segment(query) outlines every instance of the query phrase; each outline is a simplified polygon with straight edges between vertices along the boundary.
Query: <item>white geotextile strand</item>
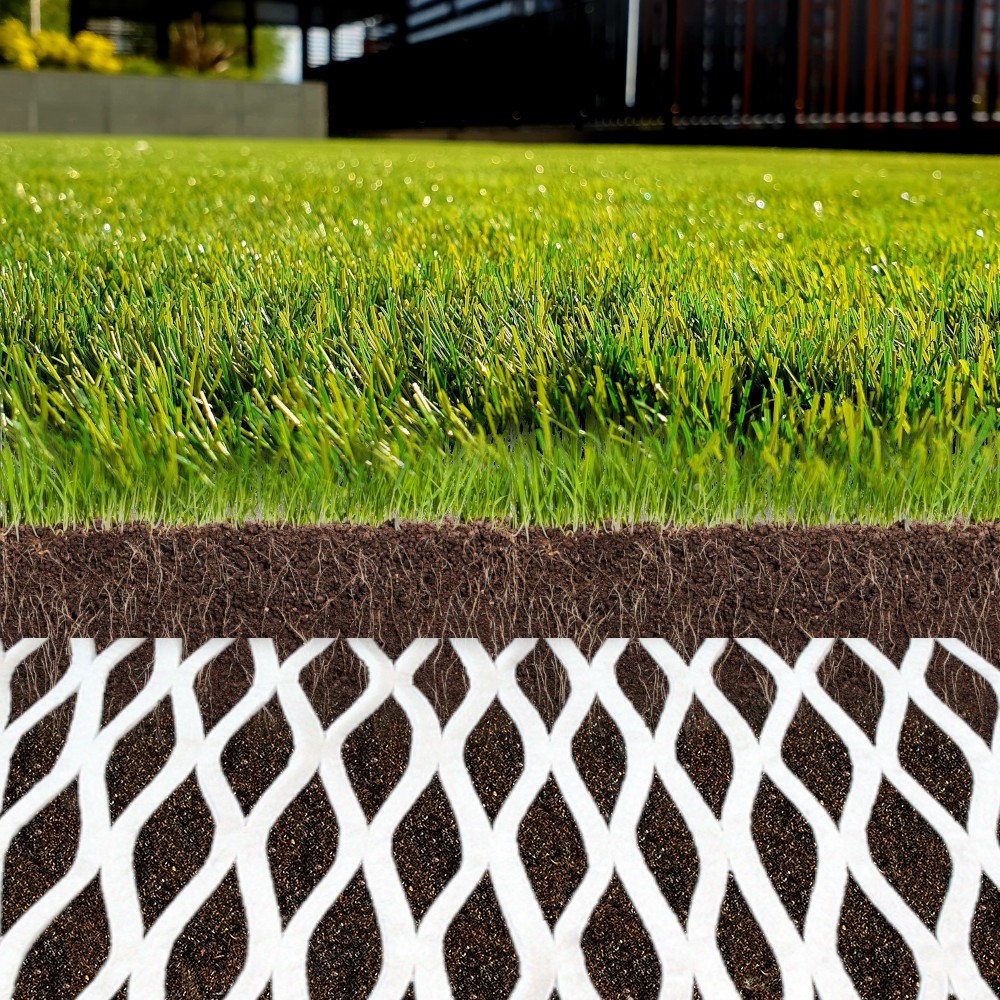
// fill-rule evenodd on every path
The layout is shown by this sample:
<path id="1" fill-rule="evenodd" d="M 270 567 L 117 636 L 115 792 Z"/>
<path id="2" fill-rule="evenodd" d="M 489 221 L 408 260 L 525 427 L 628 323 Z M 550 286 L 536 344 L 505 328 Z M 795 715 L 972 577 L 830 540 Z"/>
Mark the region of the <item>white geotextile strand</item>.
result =
<path id="1" fill-rule="evenodd" d="M 105 728 L 100 725 L 107 675 L 144 640 L 121 639 L 99 653 L 91 640 L 73 640 L 70 667 L 56 685 L 11 724 L 10 691 L 14 671 L 47 640 L 27 639 L 0 653 L 0 793 L 17 743 L 39 721 L 75 696 L 75 710 L 65 744 L 52 770 L 0 817 L 0 871 L 12 838 L 74 781 L 79 783 L 81 847 L 69 871 L 0 937 L 0 996 L 12 996 L 19 968 L 35 941 L 96 875 L 100 877 L 112 943 L 108 960 L 81 996 L 88 1000 L 111 997 L 128 981 L 130 998 L 165 1000 L 166 966 L 178 937 L 231 870 L 235 869 L 248 920 L 247 962 L 228 997 L 256 1000 L 270 982 L 275 1000 L 299 1000 L 308 995 L 307 954 L 318 924 L 358 872 L 363 872 L 385 947 L 374 1000 L 399 1000 L 413 981 L 418 998 L 451 995 L 443 947 L 449 926 L 486 876 L 491 883 L 520 963 L 514 1000 L 547 1000 L 555 987 L 565 997 L 596 999 L 580 941 L 616 873 L 651 939 L 662 969 L 660 998 L 690 998 L 695 981 L 703 997 L 738 998 L 716 940 L 721 910 L 731 874 L 776 957 L 786 998 L 833 1000 L 858 996 L 838 954 L 839 918 L 849 875 L 900 934 L 917 962 L 921 1000 L 984 1000 L 992 996 L 970 953 L 971 926 L 983 874 L 1000 886 L 1000 850 L 995 833 L 1000 806 L 1000 716 L 990 746 L 930 690 L 925 677 L 936 641 L 914 639 L 898 669 L 866 640 L 845 641 L 879 678 L 885 697 L 874 744 L 822 687 L 816 675 L 836 640 L 812 639 L 793 666 L 758 639 L 738 642 L 774 679 L 775 699 L 759 738 L 717 686 L 713 674 L 729 641 L 707 640 L 688 663 L 660 638 L 640 641 L 668 680 L 669 692 L 656 732 L 651 733 L 617 682 L 615 670 L 629 640 L 609 638 L 589 661 L 569 639 L 547 640 L 570 682 L 569 697 L 550 731 L 517 683 L 516 670 L 538 640 L 516 640 L 493 659 L 476 639 L 451 640 L 469 679 L 468 694 L 444 727 L 413 679 L 438 646 L 438 640 L 416 640 L 393 662 L 373 640 L 347 640 L 369 672 L 362 696 L 324 731 L 298 680 L 302 669 L 333 644 L 330 639 L 312 639 L 281 662 L 270 639 L 249 640 L 255 669 L 251 688 L 208 734 L 204 731 L 194 685 L 200 671 L 233 641 L 213 640 L 185 657 L 181 639 L 157 639 L 150 682 Z M 132 865 L 137 837 L 154 812 L 193 771 L 216 826 L 211 849 L 203 867 L 145 932 Z M 928 929 L 878 870 L 868 849 L 867 829 L 882 781 L 889 781 L 941 838 L 951 855 L 952 876 L 935 929 Z M 330 869 L 283 928 L 267 855 L 269 831 L 318 771 L 339 826 L 338 852 Z M 589 864 L 581 882 L 551 930 L 531 887 L 517 843 L 529 807 L 552 775 L 578 827 Z M 463 846 L 460 868 L 416 926 L 393 858 L 392 836 L 436 774 L 449 801 Z M 752 835 L 752 808 L 765 775 L 805 818 L 815 838 L 818 864 L 802 935 L 791 920 L 763 866 Z M 636 833 L 655 775 L 663 782 L 695 840 L 700 867 L 685 928 L 668 906 L 640 852 Z M 413 733 L 408 767 L 370 824 L 363 813 L 341 756 L 345 740 L 391 698 L 402 707 Z M 929 716 L 966 756 L 974 778 L 967 825 L 961 826 L 899 763 L 899 739 L 910 700 Z M 220 765 L 228 740 L 276 695 L 295 744 L 285 768 L 245 817 Z M 839 825 L 782 759 L 781 744 L 804 698 L 842 740 L 851 758 L 851 780 Z M 104 775 L 115 745 L 166 698 L 171 700 L 177 742 L 166 764 L 112 824 Z M 512 720 L 522 741 L 525 766 L 492 824 L 465 766 L 465 743 L 496 699 Z M 602 705 L 624 738 L 627 769 L 609 821 L 605 822 L 573 761 L 573 739 L 595 703 Z M 696 699 L 719 725 L 733 753 L 732 779 L 717 818 L 676 756 L 681 725 Z M 944 639 L 939 643 L 991 687 L 1000 701 L 1000 672 L 959 641 Z"/>

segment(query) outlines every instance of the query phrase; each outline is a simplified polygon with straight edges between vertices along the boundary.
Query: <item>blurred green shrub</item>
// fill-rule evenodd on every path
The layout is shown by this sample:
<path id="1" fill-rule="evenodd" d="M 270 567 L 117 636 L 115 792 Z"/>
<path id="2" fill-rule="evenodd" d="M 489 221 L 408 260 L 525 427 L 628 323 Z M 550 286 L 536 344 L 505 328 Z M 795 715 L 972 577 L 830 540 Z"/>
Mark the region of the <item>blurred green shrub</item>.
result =
<path id="1" fill-rule="evenodd" d="M 149 77 L 155 77 L 168 75 L 169 70 L 166 66 L 146 57 L 130 57 L 123 60 L 122 74 L 127 75 Z"/>

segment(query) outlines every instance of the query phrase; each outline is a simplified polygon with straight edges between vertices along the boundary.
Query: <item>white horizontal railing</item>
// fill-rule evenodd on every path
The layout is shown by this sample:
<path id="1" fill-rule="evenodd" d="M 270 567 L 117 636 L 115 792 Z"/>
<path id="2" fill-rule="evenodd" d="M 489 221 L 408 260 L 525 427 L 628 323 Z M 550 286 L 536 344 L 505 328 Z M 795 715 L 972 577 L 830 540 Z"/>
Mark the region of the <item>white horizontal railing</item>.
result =
<path id="1" fill-rule="evenodd" d="M 978 675 L 1000 700 L 1000 672 L 958 640 L 913 640 L 898 667 L 867 641 L 843 640 L 878 676 L 885 698 L 873 742 L 823 688 L 817 674 L 836 640 L 813 639 L 792 665 L 759 640 L 737 640 L 774 681 L 775 698 L 759 738 L 712 677 L 729 640 L 706 640 L 688 662 L 662 639 L 638 640 L 665 675 L 669 691 L 659 722 L 651 732 L 617 682 L 616 667 L 630 640 L 609 638 L 590 660 L 568 639 L 545 640 L 570 679 L 569 697 L 550 731 L 515 679 L 516 670 L 539 640 L 516 640 L 493 659 L 476 639 L 450 640 L 467 673 L 469 691 L 445 726 L 413 678 L 438 647 L 438 640 L 417 640 L 393 661 L 370 639 L 347 640 L 368 671 L 368 687 L 351 707 L 325 729 L 298 681 L 303 668 L 331 646 L 332 639 L 311 640 L 281 662 L 271 640 L 251 639 L 254 678 L 248 693 L 208 732 L 195 693 L 196 676 L 233 641 L 216 639 L 185 655 L 181 639 L 156 639 L 152 676 L 133 701 L 105 727 L 100 722 L 109 672 L 145 640 L 121 639 L 99 652 L 92 640 L 73 640 L 71 664 L 56 685 L 15 720 L 9 721 L 13 673 L 47 640 L 25 639 L 0 652 L 0 794 L 17 744 L 40 720 L 75 697 L 69 736 L 51 771 L 0 815 L 0 860 L 15 836 L 73 782 L 79 782 L 80 851 L 66 874 L 17 919 L 0 939 L 0 998 L 13 996 L 20 967 L 37 939 L 96 876 L 100 879 L 112 944 L 107 962 L 81 995 L 86 1000 L 109 1000 L 127 982 L 131 997 L 166 1000 L 166 967 L 176 940 L 234 866 L 248 919 L 247 963 L 228 995 L 233 1000 L 257 1000 L 270 982 L 275 1000 L 307 998 L 307 951 L 321 919 L 362 869 L 386 947 L 373 999 L 400 1000 L 412 982 L 419 998 L 451 996 L 444 951 L 445 933 L 488 872 L 519 960 L 516 1000 L 597 998 L 580 942 L 599 902 L 616 873 L 649 934 L 660 962 L 662 998 L 690 998 L 696 983 L 702 997 L 723 1000 L 741 995 L 727 973 L 717 939 L 720 914 L 731 874 L 776 958 L 785 997 L 845 1000 L 859 996 L 838 952 L 839 920 L 849 877 L 897 931 L 917 962 L 920 1000 L 982 1000 L 993 996 L 971 953 L 971 929 L 983 874 L 1000 887 L 1000 719 L 990 745 L 932 692 L 924 677 L 937 643 Z M 202 868 L 145 931 L 131 862 L 139 834 L 152 815 L 193 772 L 215 823 L 213 846 Z M 888 780 L 939 836 L 951 854 L 952 876 L 934 930 L 929 930 L 882 874 L 869 852 L 867 830 L 882 781 Z M 318 772 L 336 816 L 340 838 L 331 868 L 283 928 L 267 854 L 270 829 Z M 586 874 L 552 929 L 546 921 L 520 855 L 517 834 L 548 777 L 553 776 L 579 830 L 588 859 Z M 418 924 L 414 922 L 392 852 L 393 833 L 437 775 L 454 813 L 462 845 L 461 866 Z M 801 934 L 787 912 L 760 858 L 750 826 L 754 803 L 765 775 L 806 819 L 817 844 L 815 881 Z M 407 770 L 370 823 L 366 819 L 341 756 L 346 739 L 390 698 L 399 703 L 413 731 Z M 693 835 L 700 867 L 686 924 L 671 910 L 643 858 L 636 831 L 657 774 Z M 912 700 L 963 752 L 973 776 L 967 823 L 963 826 L 900 765 L 899 744 L 906 710 Z M 222 768 L 222 754 L 229 740 L 276 695 L 294 737 L 294 749 L 286 767 L 245 817 Z M 851 760 L 850 784 L 839 823 L 782 760 L 782 742 L 802 701 L 810 703 L 845 745 Z M 172 704 L 177 742 L 165 765 L 112 823 L 105 774 L 114 747 L 167 697 Z M 516 726 L 524 748 L 523 770 L 492 824 L 465 765 L 466 740 L 496 699 Z M 605 821 L 574 762 L 572 742 L 595 702 L 601 703 L 623 736 L 627 769 L 610 820 Z M 733 776 L 718 819 L 677 757 L 682 722 L 696 699 L 721 728 L 732 750 Z"/>

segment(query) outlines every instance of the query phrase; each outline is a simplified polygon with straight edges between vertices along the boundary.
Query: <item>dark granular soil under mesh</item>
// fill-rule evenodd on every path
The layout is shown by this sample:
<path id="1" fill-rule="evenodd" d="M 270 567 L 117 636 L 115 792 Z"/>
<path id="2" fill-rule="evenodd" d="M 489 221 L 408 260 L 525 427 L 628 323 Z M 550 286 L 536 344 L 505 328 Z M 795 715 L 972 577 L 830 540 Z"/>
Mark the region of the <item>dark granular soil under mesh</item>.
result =
<path id="1" fill-rule="evenodd" d="M 865 636 L 897 662 L 911 636 L 959 637 L 995 663 L 1000 653 L 1000 526 L 791 529 L 779 527 L 514 533 L 493 526 L 447 525 L 122 529 L 57 532 L 23 528 L 0 535 L 0 641 L 47 635 L 51 641 L 14 675 L 11 714 L 22 713 L 66 669 L 68 637 L 91 636 L 101 645 L 123 636 L 183 636 L 189 647 L 215 637 L 273 636 L 282 656 L 310 637 L 372 636 L 394 657 L 417 636 L 475 636 L 493 653 L 516 637 L 568 636 L 588 655 L 608 636 L 660 636 L 688 657 L 708 636 L 760 637 L 791 662 L 812 636 Z M 149 925 L 204 862 L 214 833 L 210 812 L 192 776 L 153 815 L 138 840 L 135 863 L 143 917 Z M 872 856 L 889 881 L 928 926 L 934 926 L 950 876 L 949 852 L 927 823 L 885 782 L 868 831 Z M 307 967 L 313 997 L 354 999 L 368 994 L 377 977 L 383 949 L 363 874 L 359 873 L 323 919 L 311 943 Z M 230 873 L 178 941 L 167 970 L 169 998 L 223 996 L 243 966 L 247 925 L 235 873 Z M 22 967 L 17 999 L 76 996 L 108 955 L 108 929 L 96 879 L 41 938 Z M 655 998 L 661 973 L 649 937 L 616 876 L 582 939 L 589 972 L 602 997 Z M 447 966 L 457 998 L 506 998 L 517 978 L 517 959 L 489 878 L 484 878 L 445 937 Z M 271 830 L 269 854 L 283 920 L 289 919 L 333 862 L 338 842 L 337 820 L 315 778 Z M 80 818 L 73 785 L 16 836 L 5 861 L 0 934 L 67 870 L 75 853 Z M 587 869 L 582 841 L 556 783 L 549 780 L 529 812 L 518 841 L 546 919 L 555 923 Z M 845 896 L 838 947 L 864 1000 L 916 997 L 919 982 L 912 954 L 852 881 Z M 393 849 L 415 918 L 423 914 L 459 866 L 461 847 L 451 806 L 435 780 L 395 833 Z M 793 921 L 801 928 L 813 885 L 817 849 L 809 826 L 767 778 L 754 804 L 753 831 L 764 864 Z M 670 795 L 656 778 L 639 826 L 640 849 L 668 903 L 685 922 L 699 866 L 694 841 Z M 347 739 L 343 757 L 365 813 L 373 817 L 406 767 L 411 730 L 399 706 L 390 701 Z M 900 747 L 901 764 L 961 823 L 966 820 L 972 780 L 965 757 L 932 720 L 910 705 Z M 846 747 L 814 710 L 801 706 L 785 740 L 784 760 L 838 820 L 851 776 Z M 240 804 L 248 810 L 281 771 L 292 750 L 291 732 L 274 702 L 232 737 L 222 761 Z M 778 966 L 735 881 L 730 879 L 718 929 L 721 953 L 743 997 L 780 997 Z M 495 705 L 467 741 L 466 762 L 489 815 L 494 817 L 520 774 L 524 755 L 517 729 Z M 113 819 L 163 766 L 176 737 L 166 702 L 118 744 L 107 768 Z M 593 709 L 573 742 L 576 764 L 605 817 L 612 811 L 624 773 L 625 745 L 606 711 Z M 729 742 L 697 702 L 683 725 L 677 755 L 718 815 L 733 773 Z M 337 642 L 303 672 L 302 683 L 325 726 L 349 706 L 365 686 L 365 672 L 345 643 Z M 990 690 L 939 647 L 928 676 L 932 688 L 989 743 L 998 708 Z M 883 697 L 872 671 L 840 645 L 820 672 L 824 687 L 872 737 Z M 51 769 L 69 730 L 71 706 L 44 719 L 17 746 L 4 799 L 5 809 Z M 205 669 L 197 685 L 206 726 L 213 726 L 248 688 L 251 666 L 249 645 L 239 641 Z M 717 684 L 757 732 L 769 712 L 773 690 L 747 653 L 732 645 L 716 669 Z M 668 692 L 661 672 L 636 642 L 618 663 L 618 681 L 648 725 L 655 725 Z M 569 693 L 565 673 L 542 643 L 517 671 L 521 686 L 550 726 Z M 973 927 L 972 952 L 992 990 L 1000 992 L 1000 890 L 984 878 Z M 444 721 L 467 693 L 464 673 L 451 647 L 444 643 L 416 677 Z M 153 648 L 147 642 L 111 674 L 104 709 L 106 724 L 148 679 Z"/>

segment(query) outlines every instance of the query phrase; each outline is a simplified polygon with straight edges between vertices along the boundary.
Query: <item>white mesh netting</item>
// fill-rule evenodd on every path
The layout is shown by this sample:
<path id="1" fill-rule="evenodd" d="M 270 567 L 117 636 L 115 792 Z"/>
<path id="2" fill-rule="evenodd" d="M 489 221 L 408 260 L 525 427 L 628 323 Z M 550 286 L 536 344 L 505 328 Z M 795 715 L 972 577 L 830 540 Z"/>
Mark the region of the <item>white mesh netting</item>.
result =
<path id="1" fill-rule="evenodd" d="M 176 940 L 234 866 L 247 916 L 247 960 L 228 997 L 257 1000 L 269 985 L 276 1000 L 308 997 L 307 953 L 318 924 L 359 870 L 363 871 L 385 947 L 374 999 L 401 1000 L 412 982 L 418 998 L 451 997 L 444 942 L 450 926 L 487 872 L 518 958 L 517 1000 L 548 1000 L 555 988 L 567 1000 L 595 997 L 581 940 L 599 902 L 616 874 L 652 941 L 661 967 L 660 997 L 727 999 L 741 995 L 728 972 L 718 943 L 719 914 L 732 876 L 774 954 L 785 997 L 842 1000 L 859 995 L 838 951 L 838 927 L 849 877 L 900 935 L 916 961 L 921 998 L 977 1000 L 994 996 L 970 951 L 971 930 L 983 876 L 1000 886 L 1000 718 L 990 745 L 931 690 L 925 677 L 937 644 L 970 669 L 1000 699 L 1000 672 L 958 640 L 913 640 L 898 666 L 867 641 L 843 640 L 879 679 L 884 701 L 873 741 L 823 687 L 817 675 L 836 640 L 813 639 L 791 665 L 760 640 L 738 642 L 773 682 L 774 700 L 759 737 L 718 686 L 713 672 L 730 641 L 708 639 L 688 662 L 662 639 L 637 640 L 662 671 L 669 689 L 660 720 L 652 732 L 620 686 L 615 669 L 630 640 L 609 638 L 590 660 L 568 639 L 545 640 L 569 678 L 569 695 L 551 730 L 517 682 L 515 670 L 541 640 L 516 640 L 493 658 L 476 639 L 450 639 L 468 677 L 467 695 L 445 725 L 413 679 L 439 642 L 418 639 L 393 662 L 372 640 L 346 640 L 368 671 L 367 689 L 325 729 L 299 682 L 303 669 L 331 646 L 332 640 L 310 640 L 282 661 L 270 639 L 250 639 L 255 673 L 250 690 L 206 733 L 194 685 L 198 674 L 232 642 L 218 639 L 186 653 L 180 639 L 156 639 L 152 676 L 130 704 L 102 728 L 102 707 L 109 673 L 145 641 L 123 638 L 100 652 L 90 640 L 73 640 L 71 665 L 53 687 L 11 722 L 11 678 L 45 640 L 25 639 L 0 653 L 0 792 L 6 785 L 14 749 L 41 719 L 75 698 L 70 730 L 53 768 L 0 815 L 0 860 L 19 831 L 74 782 L 79 785 L 80 848 L 68 872 L 13 922 L 0 940 L 0 997 L 12 997 L 21 965 L 40 936 L 92 880 L 99 877 L 110 933 L 109 958 L 80 996 L 110 999 L 127 982 L 130 997 L 166 998 L 166 967 Z M 132 867 L 138 835 L 155 811 L 193 772 L 216 825 L 208 860 L 146 931 Z M 867 831 L 882 782 L 889 782 L 948 847 L 952 876 L 933 930 L 910 908 L 872 859 Z M 268 858 L 268 836 L 274 824 L 318 772 L 336 817 L 340 835 L 333 865 L 285 924 L 281 918 Z M 520 853 L 518 835 L 529 809 L 551 775 L 568 806 L 587 853 L 587 872 L 553 927 L 544 918 Z M 393 834 L 436 775 L 448 799 L 462 840 L 461 865 L 416 925 L 393 854 Z M 768 876 L 752 834 L 753 806 L 765 775 L 807 821 L 816 843 L 815 880 L 801 934 Z M 341 753 L 346 739 L 390 698 L 399 702 L 413 732 L 408 768 L 369 824 L 353 787 Z M 693 837 L 700 866 L 686 922 L 673 913 L 644 859 L 636 834 L 655 776 L 659 777 Z M 276 696 L 291 730 L 295 749 L 279 776 L 245 816 L 221 765 L 228 740 Z M 911 702 L 933 721 L 965 756 L 974 779 L 964 825 L 900 764 L 900 735 Z M 850 785 L 838 820 L 787 765 L 781 752 L 785 736 L 804 699 L 840 738 L 851 759 Z M 105 775 L 115 745 L 167 698 L 172 705 L 176 742 L 167 762 L 112 823 Z M 523 768 L 492 824 L 466 767 L 467 739 L 496 700 L 514 723 L 523 744 Z M 606 823 L 574 761 L 573 739 L 597 700 L 622 734 L 628 763 L 610 819 Z M 732 777 L 718 818 L 677 756 L 680 727 L 697 700 L 724 733 L 732 751 Z"/>

